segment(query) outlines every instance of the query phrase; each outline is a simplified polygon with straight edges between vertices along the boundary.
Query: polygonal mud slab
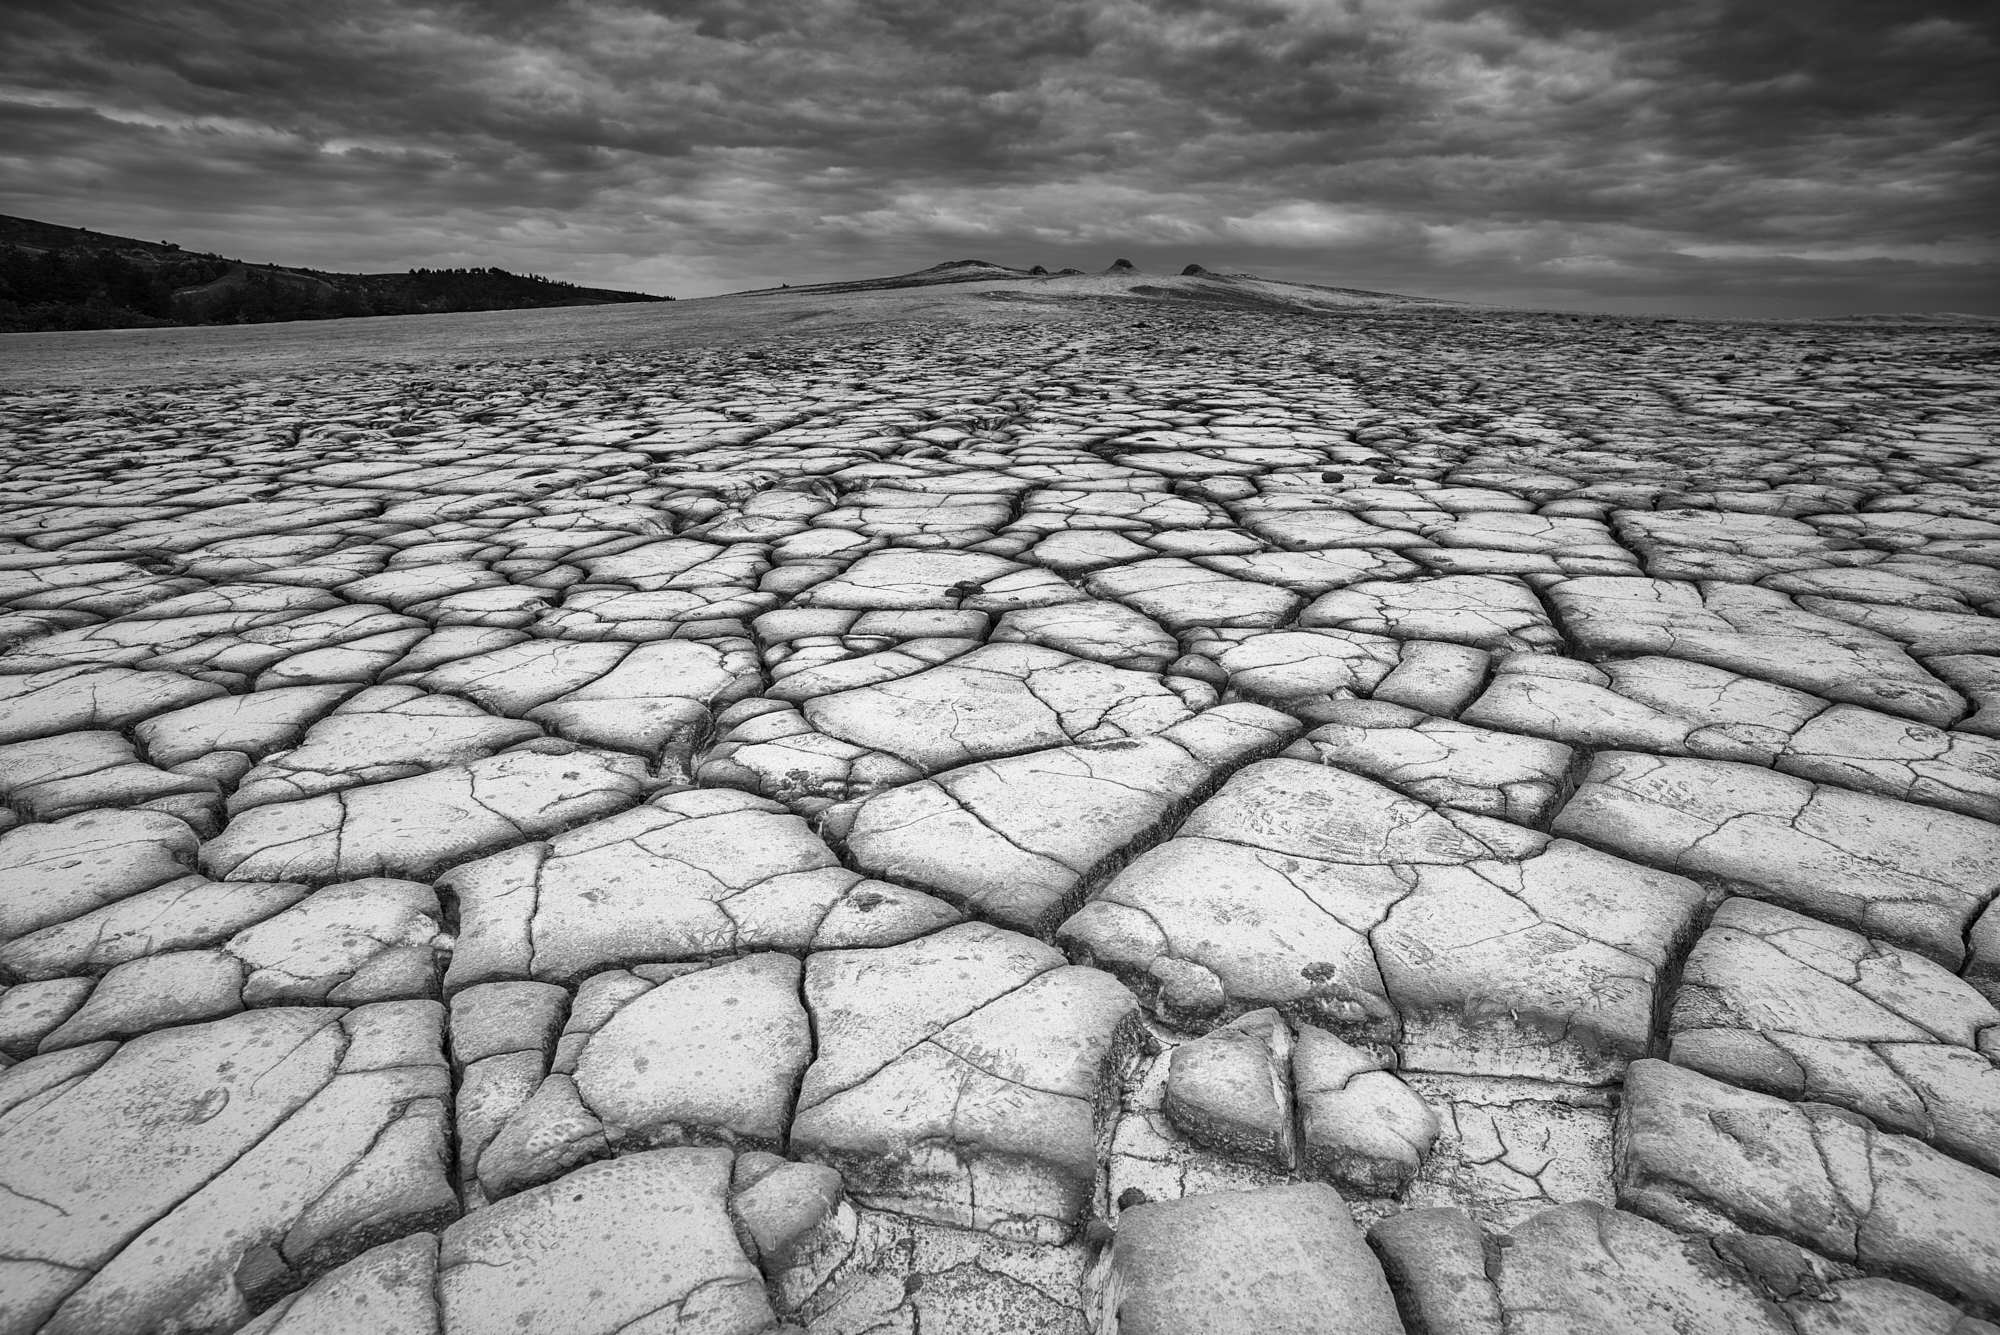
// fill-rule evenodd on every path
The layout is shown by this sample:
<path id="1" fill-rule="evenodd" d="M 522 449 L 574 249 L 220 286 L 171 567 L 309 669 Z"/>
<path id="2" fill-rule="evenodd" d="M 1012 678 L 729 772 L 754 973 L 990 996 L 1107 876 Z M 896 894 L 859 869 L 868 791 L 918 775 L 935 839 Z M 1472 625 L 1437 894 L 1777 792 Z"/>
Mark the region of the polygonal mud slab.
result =
<path id="1" fill-rule="evenodd" d="M 962 924 L 899 947 L 818 952 L 810 961 L 805 985 L 819 1052 L 805 1077 L 791 1134 L 793 1152 L 837 1168 L 860 1202 L 929 1219 L 1044 1243 L 1066 1240 L 1091 1196 L 1096 1174 L 1096 1141 L 1138 1037 L 1138 1000 L 1107 974 L 1067 965 L 1056 951 L 1031 939 L 981 924 Z"/>
<path id="2" fill-rule="evenodd" d="M 1205 970 L 1216 982 L 1210 1015 L 1182 1017 L 1198 1025 L 1259 1005 L 1274 1005 L 1359 1042 L 1406 1042 L 1405 1063 L 1417 1068 L 1591 1080 L 1613 1079 L 1624 1061 L 1648 1050 L 1658 978 L 1708 899 L 1697 885 L 1504 823 L 1442 813 L 1337 769 L 1282 758 L 1246 767 L 1182 824 L 1175 838 L 1137 858 L 1062 927 L 1059 938 L 1086 957 L 1175 1003 L 1162 968 Z"/>

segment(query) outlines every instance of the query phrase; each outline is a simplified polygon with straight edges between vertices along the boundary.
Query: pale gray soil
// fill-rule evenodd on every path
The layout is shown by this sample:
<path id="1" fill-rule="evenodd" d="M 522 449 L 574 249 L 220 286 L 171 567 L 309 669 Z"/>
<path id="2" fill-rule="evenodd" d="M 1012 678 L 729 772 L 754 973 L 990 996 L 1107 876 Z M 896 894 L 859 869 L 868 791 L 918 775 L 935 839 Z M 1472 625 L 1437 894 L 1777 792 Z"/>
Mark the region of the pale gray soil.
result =
<path id="1" fill-rule="evenodd" d="M 863 292 L 791 292 L 644 307 L 5 338 L 0 367 L 0 1332 L 1096 1332 L 1906 1332 L 1993 1335 L 2000 1290 L 2000 335 L 1946 324 L 1765 326 L 1557 317 L 1326 292 L 1098 276 Z"/>

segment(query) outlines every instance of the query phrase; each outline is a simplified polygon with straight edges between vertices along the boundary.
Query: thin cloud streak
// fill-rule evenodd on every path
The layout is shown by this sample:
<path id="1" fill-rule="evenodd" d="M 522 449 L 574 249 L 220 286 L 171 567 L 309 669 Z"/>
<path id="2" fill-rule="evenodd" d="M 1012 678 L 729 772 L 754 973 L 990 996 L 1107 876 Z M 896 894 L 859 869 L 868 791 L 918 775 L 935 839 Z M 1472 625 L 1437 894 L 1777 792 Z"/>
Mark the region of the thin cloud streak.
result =
<path id="1" fill-rule="evenodd" d="M 1996 21 L 1972 4 L 1702 0 L 1649 7 L 1568 0 L 1490 6 L 1423 0 L 695 0 L 394 4 L 379 0 L 17 0 L 0 77 L 0 210 L 267 260 L 343 270 L 487 264 L 688 295 L 921 267 L 951 257 L 1098 268 L 1114 257 L 1475 299 L 1683 313 L 1834 313 L 1858 309 L 2000 310 Z"/>

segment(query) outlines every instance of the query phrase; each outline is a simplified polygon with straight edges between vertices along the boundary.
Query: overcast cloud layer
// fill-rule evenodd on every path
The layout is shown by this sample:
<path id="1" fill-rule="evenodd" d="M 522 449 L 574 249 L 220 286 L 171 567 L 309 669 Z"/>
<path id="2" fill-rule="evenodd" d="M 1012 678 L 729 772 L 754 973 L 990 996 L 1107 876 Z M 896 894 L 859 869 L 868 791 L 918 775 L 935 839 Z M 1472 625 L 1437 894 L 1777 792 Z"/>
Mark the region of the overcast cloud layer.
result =
<path id="1" fill-rule="evenodd" d="M 1504 7 L 1414 0 L 517 0 L 441 5 L 362 0 L 10 0 L 0 52 L 0 211 L 281 263 L 351 270 L 482 264 L 680 295 L 911 270 L 956 257 L 1097 270 L 1116 257 L 1424 294 L 1583 308 L 1741 314 L 1953 309 L 2000 313 L 1996 6 L 1914 0 L 1530 0 Z"/>

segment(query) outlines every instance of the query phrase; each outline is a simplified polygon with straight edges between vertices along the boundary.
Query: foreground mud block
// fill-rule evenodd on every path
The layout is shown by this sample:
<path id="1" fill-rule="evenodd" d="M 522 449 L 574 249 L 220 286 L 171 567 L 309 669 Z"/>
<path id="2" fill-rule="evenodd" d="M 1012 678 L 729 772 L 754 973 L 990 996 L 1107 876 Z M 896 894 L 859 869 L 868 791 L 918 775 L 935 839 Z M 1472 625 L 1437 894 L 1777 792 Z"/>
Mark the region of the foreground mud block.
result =
<path id="1" fill-rule="evenodd" d="M 474 982 L 529 977 L 570 983 L 608 965 L 685 961 L 751 949 L 807 949 L 895 943 L 957 921 L 961 914 L 931 896 L 849 872 L 803 821 L 772 802 L 724 789 L 669 793 L 644 806 L 574 829 L 544 844 L 523 844 L 459 868 L 445 878 L 460 904 L 461 934 L 445 984 L 451 990 Z"/>
<path id="2" fill-rule="evenodd" d="M 1153 837 L 1218 778 L 1242 762 L 1274 751 L 1299 728 L 1294 719 L 1255 704 L 1226 705 L 1148 737 L 1061 748 L 970 765 L 869 798 L 850 812 L 829 811 L 823 819 L 830 827 L 844 829 L 845 844 L 857 867 L 896 881 L 918 884 L 1002 926 L 1047 937 L 1073 909 L 1092 876 Z"/>
<path id="3" fill-rule="evenodd" d="M 80 729 L 119 729 L 175 708 L 227 694 L 226 687 L 170 672 L 135 671 L 119 668 L 93 668 L 81 665 L 8 675 L 0 684 L 0 739 L 10 742 L 57 735 Z"/>
<path id="4" fill-rule="evenodd" d="M 1822 1104 L 1799 1104 L 1739 1090 L 1662 1062 L 1647 1061 L 1630 1071 L 1618 1131 L 1620 1204 L 1670 1225 L 1702 1234 L 1741 1229 L 1779 1234 L 1832 1258 L 1855 1263 L 1870 1273 L 1908 1276 L 1949 1296 L 2000 1309 L 2000 1234 L 1991 1226 L 2000 1216 L 2000 1179 L 1940 1154 L 1914 1139 L 1881 1133 L 1856 1116 Z"/>
<path id="5" fill-rule="evenodd" d="M 1755 900 L 1733 899 L 1723 905 L 1687 962 L 1671 1023 L 1671 1060 L 1738 1085 L 1790 1098 L 1835 1104 L 1863 1114 L 1884 1129 L 1919 1137 L 1990 1172 L 2000 1170 L 2000 1028 L 2000 1011 L 1968 984 L 1924 957 Z"/>
<path id="6" fill-rule="evenodd" d="M 870 951 L 827 951 L 812 957 L 805 983 L 819 1054 L 804 1078 L 791 1137 L 795 1151 L 836 1168 L 861 1202 L 1006 1236 L 1049 1242 L 1067 1239 L 1090 1195 L 1095 1174 L 1097 1136 L 1138 1035 L 1138 999 L 1108 974 L 1067 965 L 1059 953 L 1028 938 L 981 924 L 964 924 L 905 945 Z"/>
<path id="7" fill-rule="evenodd" d="M 718 962 L 595 973 L 570 999 L 560 988 L 538 983 L 493 983 L 467 988 L 453 998 L 453 1059 L 460 1069 L 458 1129 L 461 1189 L 468 1200 L 496 1200 L 610 1154 L 683 1144 L 772 1149 L 783 1146 L 799 1079 L 813 1054 L 809 1018 L 800 998 L 800 964 L 788 954 L 764 953 Z"/>
<path id="8" fill-rule="evenodd" d="M 741 1249 L 726 1210 L 733 1156 L 722 1150 L 663 1150 L 579 1169 L 560 1184 L 535 1189 L 488 1208 L 447 1229 L 439 1239 L 438 1289 L 443 1331 L 483 1335 L 537 1328 L 618 1332 L 642 1322 L 663 1327 L 713 1330 L 728 1335 L 749 1335 L 773 1323 L 760 1272 Z"/>
<path id="9" fill-rule="evenodd" d="M 1941 726 L 1964 713 L 1964 698 L 1926 671 L 1892 639 L 1803 609 L 1781 592 L 1724 582 L 1696 586 L 1664 580 L 1590 578 L 1558 584 L 1548 594 L 1580 646 L 1587 654 L 1664 654 L 1757 677 L 1808 692 Z"/>
<path id="10" fill-rule="evenodd" d="M 1100 1303 L 1104 1325 L 1127 1335 L 1192 1335 L 1196 1332 L 1299 1335 L 1324 1330 L 1336 1314 L 1342 1328 L 1366 1335 L 1396 1335 L 1403 1329 L 1382 1270 L 1355 1227 L 1338 1192 L 1323 1186 L 1298 1186 L 1251 1193 L 1226 1193 L 1137 1206 L 1121 1216 Z"/>
<path id="11" fill-rule="evenodd" d="M 262 1304 L 387 1237 L 439 1226 L 459 1213 L 448 1178 L 448 1070 L 439 1046 L 444 1012 L 433 1002 L 406 1002 L 343 1011 L 318 1008 L 271 1010 L 38 1057 L 0 1074 L 0 1136 L 8 1147 L 0 1178 L 11 1203 L 1 1218 L 10 1277 L 1 1306 L 10 1328 L 98 1332 L 237 1325 Z"/>
<path id="12" fill-rule="evenodd" d="M 317 1281 L 298 1294 L 288 1295 L 242 1329 L 255 1335 L 335 1335 L 343 1331 L 366 1329 L 385 1335 L 442 1335 L 437 1290 L 437 1239 L 433 1234 L 417 1233 L 373 1249 Z"/>
<path id="13" fill-rule="evenodd" d="M 1854 1277 L 1775 1238 L 1731 1235 L 1713 1244 L 1684 1238 L 1640 1216 L 1583 1202 L 1545 1211 L 1497 1238 L 1485 1236 L 1465 1214 L 1451 1208 L 1414 1211 L 1382 1220 L 1368 1238 L 1379 1253 L 1409 1329 L 1463 1335 L 1494 1335 L 1520 1328 L 1559 1331 L 1627 1331 L 1661 1335 L 1706 1331 L 1751 1335 L 1876 1331 L 1912 1335 L 1987 1335 L 1995 1328 L 1928 1294 L 1887 1280 Z"/>
<path id="14" fill-rule="evenodd" d="M 200 839 L 184 821 L 166 813 L 139 811 L 104 811 L 78 814 L 59 821 L 33 824 L 0 834 L 0 931 L 11 941 L 47 927 L 61 924 L 130 896 L 189 875 Z"/>
<path id="15" fill-rule="evenodd" d="M 793 1091 L 812 1054 L 812 1041 L 799 993 L 801 970 L 796 958 L 763 953 L 670 979 L 622 1007 L 583 1042 L 575 1063 L 578 1095 L 604 1119 L 614 1139 L 661 1145 L 713 1137 L 730 1143 L 775 1148 L 784 1141 Z"/>
<path id="16" fill-rule="evenodd" d="M 1948 730 L 1850 704 L 1829 705 L 1813 695 L 1724 670 L 1665 657 L 1644 656 L 1591 665 L 1545 655 L 1514 655 L 1500 661 L 1490 687 L 1459 716 L 1463 720 L 1585 744 L 1769 765 L 1800 777 L 1988 819 L 2000 813 L 1993 739 L 1965 730 L 1966 719 Z"/>
<path id="17" fill-rule="evenodd" d="M 1930 811 L 1735 764 L 1607 752 L 1597 757 L 1575 797 L 1556 821 L 1555 831 L 1679 872 L 1714 877 L 1747 893 L 1901 944 L 1955 968 L 1964 960 L 1964 938 L 1971 921 L 2000 890 L 2000 827 L 1950 813 Z"/>
<path id="18" fill-rule="evenodd" d="M 575 1171 L 557 1189 L 537 1188 L 463 1220 L 437 1235 L 419 1233 L 375 1249 L 284 1301 L 246 1328 L 261 1335 L 311 1335 L 361 1329 L 392 1335 L 496 1335 L 528 1329 L 605 1335 L 640 1329 L 715 1331 L 725 1335 L 747 1335 L 772 1329 L 775 1322 L 760 1270 L 743 1250 L 730 1209 L 733 1157 L 725 1150 L 669 1150 L 641 1154 Z"/>
<path id="19" fill-rule="evenodd" d="M 1565 789 L 1574 754 L 1570 747 L 1541 739 L 1491 731 L 1427 715 L 1380 700 L 1335 705 L 1318 713 L 1329 720 L 1285 752 L 1288 757 L 1334 765 L 1373 778 L 1419 800 L 1528 825 L 1540 825 Z"/>
<path id="20" fill-rule="evenodd" d="M 644 765 L 626 757 L 559 747 L 551 751 L 517 751 L 359 790 L 356 794 L 329 794 L 281 804 L 255 807 L 231 823 L 230 830 L 204 848 L 204 868 L 224 879 L 249 880 L 266 878 L 326 881 L 373 875 L 425 877 L 459 862 L 527 837 L 544 836 L 636 803 L 645 790 Z"/>
<path id="21" fill-rule="evenodd" d="M 1705 906 L 1705 892 L 1694 883 L 1506 823 L 1436 810 L 1340 769 L 1280 758 L 1244 768 L 1182 824 L 1175 838 L 1137 858 L 1061 928 L 1059 939 L 1177 1007 L 1172 991 L 1191 973 L 1212 988 L 1208 1006 L 1182 1020 L 1200 1026 L 1254 1005 L 1271 1005 L 1359 1043 L 1402 1043 L 1406 1066 L 1587 1081 L 1608 1079 L 1649 1043 L 1659 973 Z"/>

